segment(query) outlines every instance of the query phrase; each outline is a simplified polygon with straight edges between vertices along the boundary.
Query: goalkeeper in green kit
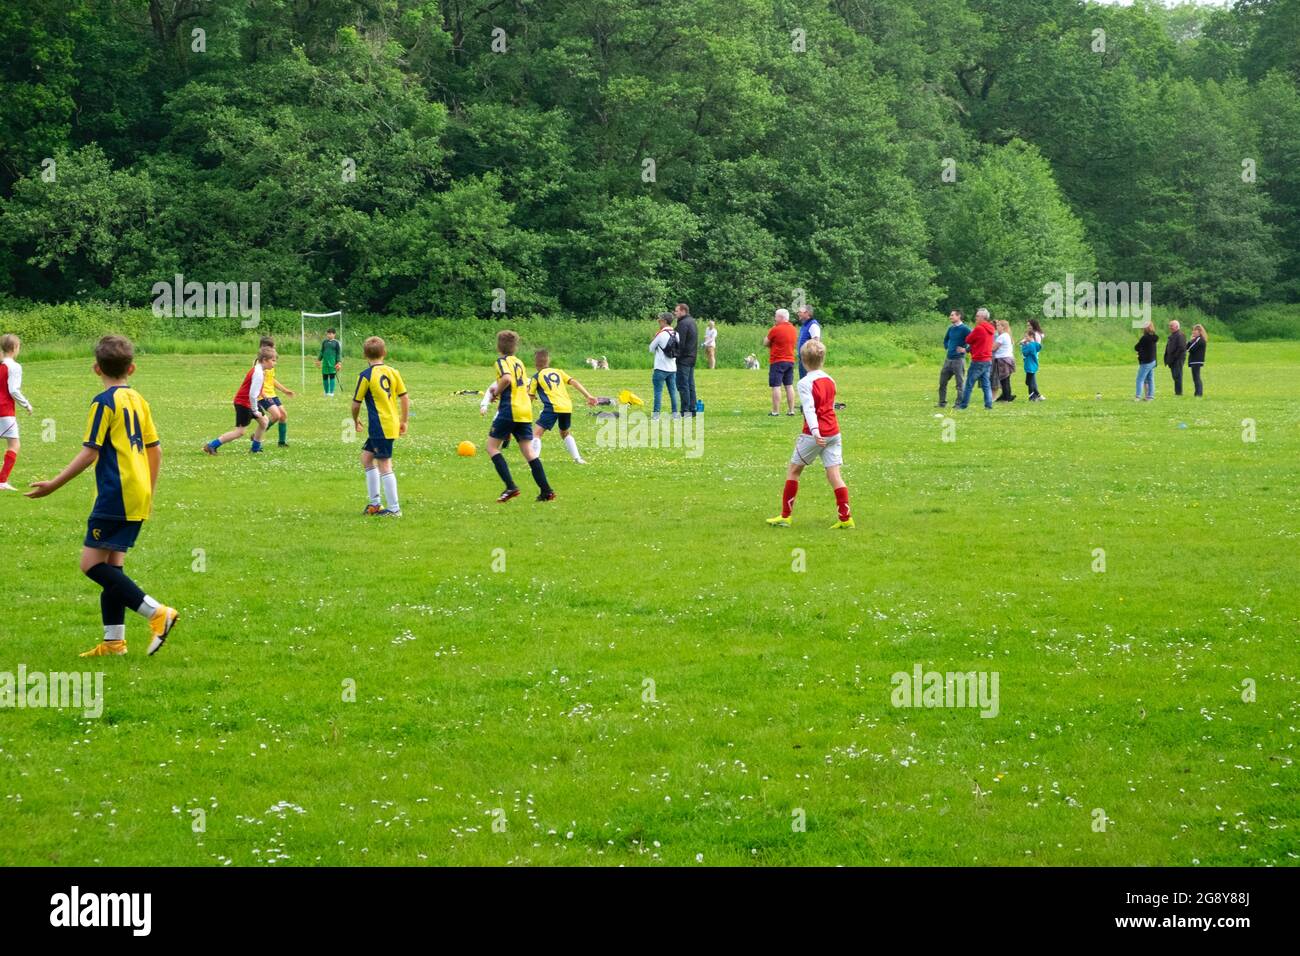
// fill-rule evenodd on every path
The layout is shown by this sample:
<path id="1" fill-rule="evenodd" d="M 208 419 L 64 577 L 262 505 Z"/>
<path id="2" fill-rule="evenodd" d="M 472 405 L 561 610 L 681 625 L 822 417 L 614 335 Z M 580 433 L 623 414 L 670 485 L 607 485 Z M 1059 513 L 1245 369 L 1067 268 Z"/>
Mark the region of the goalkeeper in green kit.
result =
<path id="1" fill-rule="evenodd" d="M 326 338 L 322 341 L 320 353 L 316 361 L 317 366 L 322 369 L 324 395 L 333 396 L 336 392 L 337 375 L 341 368 L 341 344 L 336 337 L 336 330 L 330 327 L 326 332 Z"/>

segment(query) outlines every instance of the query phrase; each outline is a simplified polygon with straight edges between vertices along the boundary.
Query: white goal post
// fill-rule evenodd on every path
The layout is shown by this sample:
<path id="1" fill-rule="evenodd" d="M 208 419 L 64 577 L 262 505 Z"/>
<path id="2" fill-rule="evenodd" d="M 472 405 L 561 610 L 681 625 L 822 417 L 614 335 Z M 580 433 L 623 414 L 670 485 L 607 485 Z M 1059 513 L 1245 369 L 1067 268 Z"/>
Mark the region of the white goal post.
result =
<path id="1" fill-rule="evenodd" d="M 300 311 L 301 333 L 302 367 L 302 386 L 306 386 L 306 369 L 305 322 L 306 318 L 338 318 L 338 336 L 340 351 L 340 358 L 342 357 L 343 343 L 343 311 L 336 311 L 324 313 L 313 313 Z"/>

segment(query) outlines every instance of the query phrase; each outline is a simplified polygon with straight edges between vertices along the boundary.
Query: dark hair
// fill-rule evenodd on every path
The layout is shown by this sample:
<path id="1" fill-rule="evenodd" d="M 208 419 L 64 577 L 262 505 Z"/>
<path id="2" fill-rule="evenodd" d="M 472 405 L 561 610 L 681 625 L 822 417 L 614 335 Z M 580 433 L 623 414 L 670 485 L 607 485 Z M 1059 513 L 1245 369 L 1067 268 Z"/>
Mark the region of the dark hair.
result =
<path id="1" fill-rule="evenodd" d="M 539 370 L 549 365 L 549 361 L 550 355 L 548 349 L 539 349 L 535 351 L 534 359 L 535 364 Z"/>
<path id="2" fill-rule="evenodd" d="M 507 356 L 512 356 L 516 354 L 520 340 L 518 333 L 512 330 L 501 330 L 497 336 L 497 349 L 500 354 Z"/>
<path id="3" fill-rule="evenodd" d="M 329 334 L 334 334 L 336 333 L 336 329 L 332 327 L 326 329 L 326 333 Z"/>
<path id="4" fill-rule="evenodd" d="M 1035 317 L 1028 320 L 1029 325 L 1035 332 L 1042 333 L 1042 327 L 1039 321 Z"/>
<path id="5" fill-rule="evenodd" d="M 954 309 L 949 313 L 955 313 L 958 317 L 960 321 L 964 322 L 964 312 L 959 309 Z"/>
<path id="6" fill-rule="evenodd" d="M 110 378 L 122 378 L 126 376 L 133 362 L 134 354 L 134 346 L 130 340 L 121 335 L 106 335 L 100 339 L 95 348 L 95 360 L 102 374 Z"/>
<path id="7" fill-rule="evenodd" d="M 689 304 L 684 301 L 678 301 L 677 306 L 685 309 L 688 315 L 690 311 Z"/>

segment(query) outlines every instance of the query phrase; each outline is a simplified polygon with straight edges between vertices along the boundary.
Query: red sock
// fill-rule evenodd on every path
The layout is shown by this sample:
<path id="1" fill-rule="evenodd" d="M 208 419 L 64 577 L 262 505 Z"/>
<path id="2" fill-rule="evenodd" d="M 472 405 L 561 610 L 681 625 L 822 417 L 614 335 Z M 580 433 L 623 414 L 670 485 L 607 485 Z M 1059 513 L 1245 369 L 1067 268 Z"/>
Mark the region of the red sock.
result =
<path id="1" fill-rule="evenodd" d="M 841 521 L 847 521 L 851 516 L 849 504 L 849 497 L 847 487 L 840 487 L 834 489 L 839 519 Z"/>
<path id="2" fill-rule="evenodd" d="M 791 516 L 794 501 L 798 491 L 798 480 L 786 480 L 782 498 L 782 517 L 787 518 Z"/>
<path id="3" fill-rule="evenodd" d="M 11 450 L 9 450 L 4 453 L 3 465 L 0 469 L 0 483 L 6 483 L 17 459 L 17 453 Z"/>

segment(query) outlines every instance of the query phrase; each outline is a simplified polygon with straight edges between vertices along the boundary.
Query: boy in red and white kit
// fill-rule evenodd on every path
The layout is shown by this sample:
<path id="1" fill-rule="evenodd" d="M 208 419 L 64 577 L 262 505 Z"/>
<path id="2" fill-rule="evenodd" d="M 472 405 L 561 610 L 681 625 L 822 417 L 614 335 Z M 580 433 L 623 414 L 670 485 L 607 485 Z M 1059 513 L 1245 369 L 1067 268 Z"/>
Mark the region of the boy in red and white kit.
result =
<path id="1" fill-rule="evenodd" d="M 850 510 L 848 491 L 840 472 L 843 461 L 842 438 L 834 408 L 836 390 L 834 380 L 822 370 L 825 357 L 825 345 L 819 340 L 812 339 L 805 343 L 798 353 L 808 373 L 796 384 L 804 419 L 804 427 L 797 439 L 782 497 L 782 511 L 780 516 L 767 519 L 768 524 L 777 527 L 789 527 L 800 474 L 816 457 L 820 457 L 836 499 L 838 519 L 831 529 L 855 528 Z"/>
<path id="2" fill-rule="evenodd" d="M 266 371 L 276 364 L 276 353 L 273 347 L 262 346 L 259 351 L 256 362 L 246 375 L 234 398 L 236 422 L 235 428 L 208 442 L 203 447 L 204 452 L 210 455 L 216 455 L 220 447 L 243 436 L 249 424 L 255 420 L 259 423 L 252 440 L 251 451 L 255 453 L 262 451 L 261 439 L 269 426 L 269 420 L 257 407 L 263 389 Z"/>
<path id="3" fill-rule="evenodd" d="M 0 335 L 0 352 L 4 356 L 0 364 L 0 438 L 4 439 L 6 446 L 0 472 L 0 491 L 16 490 L 8 481 L 20 448 L 18 423 L 16 416 L 16 405 L 21 405 L 29 414 L 33 413 L 33 408 L 22 392 L 22 367 L 15 361 L 21 346 L 18 336 L 11 334 Z"/>

